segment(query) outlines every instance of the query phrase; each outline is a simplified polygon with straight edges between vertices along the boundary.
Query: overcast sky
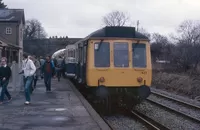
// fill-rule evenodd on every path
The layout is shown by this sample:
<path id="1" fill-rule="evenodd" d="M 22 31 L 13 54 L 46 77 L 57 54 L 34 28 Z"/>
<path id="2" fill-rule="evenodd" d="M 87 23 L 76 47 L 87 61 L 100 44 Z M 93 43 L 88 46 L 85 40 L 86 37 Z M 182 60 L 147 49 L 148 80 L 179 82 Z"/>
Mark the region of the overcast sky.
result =
<path id="1" fill-rule="evenodd" d="M 135 27 L 136 20 L 140 20 L 140 26 L 144 27 L 148 32 L 158 32 L 166 35 L 174 31 L 177 26 L 185 19 L 200 20 L 200 0 L 2 0 L 7 4 L 9 8 L 21 8 L 25 10 L 25 15 L 26 19 L 36 18 L 40 21 L 45 29 L 49 36 L 57 35 L 57 36 L 80 37 L 84 37 L 95 30 L 102 27 L 102 17 L 106 14 L 114 10 L 124 11 L 130 15 Z"/>

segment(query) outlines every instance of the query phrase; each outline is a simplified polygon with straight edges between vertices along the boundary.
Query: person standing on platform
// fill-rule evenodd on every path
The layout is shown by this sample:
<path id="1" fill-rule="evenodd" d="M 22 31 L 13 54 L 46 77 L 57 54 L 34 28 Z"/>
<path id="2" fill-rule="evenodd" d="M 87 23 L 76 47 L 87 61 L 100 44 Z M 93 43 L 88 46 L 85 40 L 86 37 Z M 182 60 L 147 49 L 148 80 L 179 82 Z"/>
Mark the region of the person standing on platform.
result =
<path id="1" fill-rule="evenodd" d="M 55 67 L 56 65 L 55 69 L 56 67 L 56 71 L 58 80 L 59 82 L 61 77 L 62 71 L 62 62 L 63 60 L 61 56 L 59 56 L 57 60 L 56 58 L 57 61 Z"/>
<path id="2" fill-rule="evenodd" d="M 25 57 L 23 56 L 22 64 L 21 68 L 22 68 L 21 72 L 19 72 L 19 74 L 23 74 L 23 86 L 20 87 L 20 90 L 21 92 L 24 91 L 25 85 L 25 79 L 24 75 L 25 61 Z"/>
<path id="3" fill-rule="evenodd" d="M 41 55 L 39 60 L 40 62 L 40 66 L 44 66 L 43 65 L 45 61 Z M 42 80 L 44 76 L 42 72 L 42 67 L 41 67 L 40 71 L 41 75 L 40 73 L 41 77 Z"/>
<path id="4" fill-rule="evenodd" d="M 0 68 L 0 87 L 2 87 L 0 95 L 0 104 L 2 104 L 4 99 L 4 94 L 7 96 L 8 100 L 8 102 L 11 101 L 12 98 L 10 94 L 7 89 L 7 88 L 9 81 L 9 80 L 11 76 L 11 70 L 9 66 L 7 66 L 7 61 L 6 57 L 2 57 L 1 60 L 1 64 L 2 66 Z"/>
<path id="5" fill-rule="evenodd" d="M 31 83 L 33 79 L 34 73 L 36 72 L 36 68 L 32 60 L 30 60 L 26 54 L 23 55 L 25 60 L 25 65 L 23 70 L 24 72 L 24 76 L 25 80 L 24 78 L 25 86 L 25 99 L 26 97 L 25 105 L 29 105 L 30 103 L 30 99 L 31 101 L 30 96 L 30 91 Z"/>
<path id="6" fill-rule="evenodd" d="M 34 90 L 33 81 L 34 83 L 35 74 L 34 72 L 33 78 L 31 82 L 30 89 L 30 91 L 31 95 Z M 29 55 L 28 58 L 29 59 L 34 63 L 35 59 L 34 58 L 33 56 Z M 36 64 L 34 64 L 34 65 L 35 65 Z"/>
<path id="7" fill-rule="evenodd" d="M 34 78 L 34 88 L 36 88 L 37 81 L 39 77 L 40 73 L 40 69 L 41 65 L 40 67 L 40 62 L 36 56 L 34 56 L 34 63 L 36 67 L 36 72 Z"/>
<path id="8" fill-rule="evenodd" d="M 46 92 L 51 92 L 51 79 L 55 72 L 55 66 L 53 62 L 50 57 L 51 56 L 47 56 L 46 59 L 46 60 L 43 65 L 42 67 L 42 71 L 44 74 L 44 81 L 46 88 Z"/>

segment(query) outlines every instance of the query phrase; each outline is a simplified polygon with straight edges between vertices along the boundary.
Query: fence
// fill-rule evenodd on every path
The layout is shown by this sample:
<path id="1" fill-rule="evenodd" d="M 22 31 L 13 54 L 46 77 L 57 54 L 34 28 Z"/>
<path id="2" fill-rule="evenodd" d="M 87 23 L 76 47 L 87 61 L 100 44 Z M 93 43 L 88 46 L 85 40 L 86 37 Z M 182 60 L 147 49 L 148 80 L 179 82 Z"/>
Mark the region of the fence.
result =
<path id="1" fill-rule="evenodd" d="M 21 91 L 19 90 L 23 88 L 23 76 L 19 74 L 19 73 L 21 69 L 21 63 L 16 63 L 14 60 L 11 65 L 11 69 L 12 73 L 10 81 L 8 86 L 9 90 L 14 91 Z"/>

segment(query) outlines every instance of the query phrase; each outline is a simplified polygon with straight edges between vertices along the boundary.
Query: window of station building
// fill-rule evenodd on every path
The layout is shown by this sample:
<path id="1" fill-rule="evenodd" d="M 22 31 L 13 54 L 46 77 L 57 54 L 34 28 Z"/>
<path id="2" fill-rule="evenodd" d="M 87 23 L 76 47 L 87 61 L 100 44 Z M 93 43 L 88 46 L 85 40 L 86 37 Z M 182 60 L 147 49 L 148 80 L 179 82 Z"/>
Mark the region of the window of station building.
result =
<path id="1" fill-rule="evenodd" d="M 116 42 L 114 44 L 114 66 L 117 67 L 129 67 L 129 50 L 128 43 Z"/>
<path id="2" fill-rule="evenodd" d="M 110 43 L 108 42 L 96 42 L 94 45 L 94 63 L 95 67 L 110 67 Z"/>
<path id="3" fill-rule="evenodd" d="M 145 44 L 141 44 L 133 43 L 132 46 L 132 56 L 133 58 L 132 63 L 133 67 L 144 68 L 146 68 L 146 46 Z"/>
<path id="4" fill-rule="evenodd" d="M 6 27 L 6 34 L 12 34 L 12 28 L 10 27 Z"/>

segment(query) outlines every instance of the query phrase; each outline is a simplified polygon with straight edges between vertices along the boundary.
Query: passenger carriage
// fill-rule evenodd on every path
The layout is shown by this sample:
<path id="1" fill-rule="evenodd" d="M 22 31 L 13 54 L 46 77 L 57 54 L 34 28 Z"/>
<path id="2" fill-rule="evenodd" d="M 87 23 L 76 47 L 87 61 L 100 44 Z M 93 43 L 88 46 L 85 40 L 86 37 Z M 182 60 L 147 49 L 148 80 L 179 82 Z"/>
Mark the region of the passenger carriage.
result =
<path id="1" fill-rule="evenodd" d="M 75 49 L 75 45 L 67 45 L 65 51 L 65 75 L 69 78 L 75 78 L 76 65 L 77 63 L 75 56 L 76 57 Z"/>

